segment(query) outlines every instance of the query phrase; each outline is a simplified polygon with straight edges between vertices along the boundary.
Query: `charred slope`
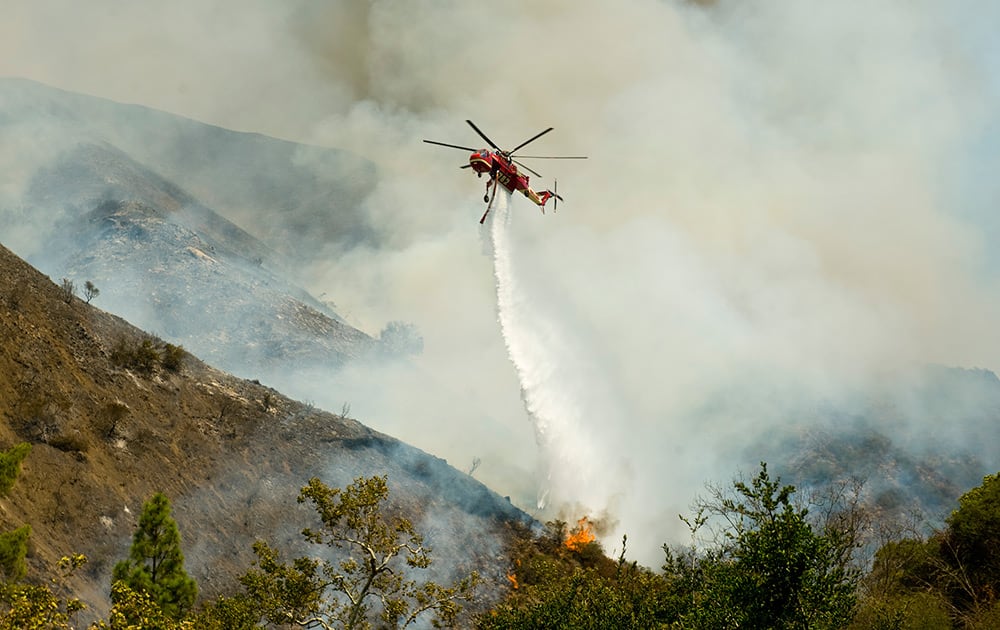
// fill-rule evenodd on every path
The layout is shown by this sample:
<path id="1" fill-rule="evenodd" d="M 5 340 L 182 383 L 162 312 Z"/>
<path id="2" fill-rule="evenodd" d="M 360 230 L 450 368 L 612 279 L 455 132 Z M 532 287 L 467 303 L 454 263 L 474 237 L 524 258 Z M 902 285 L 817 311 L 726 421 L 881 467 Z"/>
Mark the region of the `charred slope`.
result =
<path id="1" fill-rule="evenodd" d="M 0 154 L 0 164 L 7 173 L 27 171 L 52 162 L 58 154 L 78 143 L 108 142 L 142 164 L 153 165 L 165 179 L 181 183 L 195 197 L 290 259 L 322 249 L 341 250 L 376 242 L 379 234 L 359 206 L 375 185 L 377 174 L 374 164 L 347 151 L 309 146 L 252 133 L 232 131 L 145 107 L 68 92 L 23 79 L 0 79 L 0 138 L 11 152 L 9 165 Z"/>
<path id="2" fill-rule="evenodd" d="M 388 474 L 393 504 L 416 524 L 434 547 L 441 578 L 478 567 L 494 585 L 505 584 L 503 560 L 507 524 L 531 520 L 504 499 L 443 462 L 346 417 L 323 412 L 284 397 L 273 389 L 223 373 L 188 355 L 176 372 L 161 362 L 149 365 L 128 361 L 129 351 L 147 341 L 162 350 L 164 344 L 120 319 L 76 299 L 0 245 L 0 447 L 27 440 L 34 446 L 11 496 L 0 500 L 0 527 L 9 529 L 28 522 L 33 528 L 29 558 L 31 576 L 43 576 L 62 554 L 84 552 L 91 560 L 73 588 L 99 611 L 106 603 L 111 566 L 125 555 L 143 501 L 156 490 L 170 495 L 183 536 L 188 568 L 209 597 L 233 585 L 232 577 L 250 565 L 252 541 L 263 537 L 288 548 L 313 515 L 294 501 L 299 488 L 313 475 L 341 488 L 359 475 Z"/>
<path id="3" fill-rule="evenodd" d="M 186 347 L 220 367 L 243 376 L 255 376 L 254 369 L 270 371 L 294 364 L 298 368 L 320 365 L 334 367 L 376 351 L 377 341 L 344 323 L 335 313 L 284 278 L 276 262 L 282 257 L 231 222 L 209 209 L 181 188 L 107 143 L 76 145 L 35 174 L 26 197 L 30 215 L 51 217 L 47 228 L 39 231 L 38 238 L 48 245 L 34 257 L 40 265 L 81 285 L 90 280 L 99 288 L 101 303 L 130 321 Z"/>
<path id="4" fill-rule="evenodd" d="M 201 203 L 186 191 L 107 142 L 82 142 L 73 146 L 42 167 L 32 176 L 25 200 L 31 211 L 59 219 L 51 235 L 64 237 L 80 233 L 85 239 L 87 212 L 110 202 L 121 201 L 133 202 L 154 209 L 161 219 L 169 219 L 197 233 L 215 248 L 221 248 L 230 256 L 276 263 L 279 256 L 260 241 Z M 72 245 L 72 239 L 67 239 L 67 245 Z"/>
<path id="5" fill-rule="evenodd" d="M 775 463 L 777 470 L 804 489 L 822 489 L 838 483 L 863 483 L 861 499 L 883 522 L 918 519 L 921 525 L 939 527 L 956 507 L 958 496 L 981 483 L 984 475 L 995 473 L 997 448 L 995 436 L 1000 415 L 1000 379 L 991 371 L 928 366 L 897 377 L 876 387 L 821 404 L 804 402 L 789 416 L 780 433 L 759 436 L 747 445 L 746 452 Z"/>

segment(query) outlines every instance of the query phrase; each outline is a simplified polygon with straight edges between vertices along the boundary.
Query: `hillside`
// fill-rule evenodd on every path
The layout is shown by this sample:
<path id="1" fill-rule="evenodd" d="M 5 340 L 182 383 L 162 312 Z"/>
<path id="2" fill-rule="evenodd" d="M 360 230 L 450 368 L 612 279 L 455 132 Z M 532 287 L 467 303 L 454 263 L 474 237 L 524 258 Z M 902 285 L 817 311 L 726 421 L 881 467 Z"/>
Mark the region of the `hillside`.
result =
<path id="1" fill-rule="evenodd" d="M 62 91 L 23 80 L 0 79 L 0 139 L 7 151 L 0 152 L 5 184 L 0 189 L 0 230 L 10 248 L 50 276 L 98 285 L 104 308 L 188 348 L 222 369 L 252 378 L 317 365 L 336 368 L 348 360 L 380 352 L 379 344 L 365 333 L 350 327 L 333 309 L 302 290 L 292 278 L 302 257 L 325 248 L 344 250 L 369 241 L 372 233 L 362 220 L 358 204 L 373 184 L 373 165 L 345 152 L 313 147 L 222 129 L 155 110 Z"/>
<path id="2" fill-rule="evenodd" d="M 158 489 L 170 495 L 183 538 L 189 571 L 209 597 L 232 585 L 232 576 L 250 565 L 252 541 L 260 536 L 285 546 L 294 542 L 310 515 L 294 501 L 298 490 L 312 475 L 341 487 L 360 475 L 387 474 L 395 506 L 427 535 L 443 574 L 478 567 L 493 585 L 505 583 L 504 566 L 498 565 L 506 539 L 506 523 L 530 520 L 509 502 L 445 463 L 347 417 L 328 413 L 289 399 L 270 388 L 223 373 L 187 354 L 176 372 L 158 362 L 149 372 L 124 360 L 148 339 L 162 352 L 166 344 L 71 295 L 4 248 L 0 251 L 0 447 L 26 440 L 34 445 L 12 494 L 0 502 L 2 528 L 32 525 L 29 575 L 45 575 L 61 555 L 80 551 L 91 559 L 75 588 L 97 611 L 105 606 L 111 565 L 125 555 L 142 502 Z"/>
<path id="3" fill-rule="evenodd" d="M 49 245 L 37 256 L 46 266 L 81 284 L 90 279 L 101 290 L 101 302 L 127 319 L 185 345 L 215 365 L 248 377 L 247 366 L 265 367 L 318 364 L 335 366 L 375 351 L 377 344 L 372 338 L 344 323 L 335 313 L 287 280 L 280 270 L 285 258 L 169 181 L 111 145 L 82 143 L 68 150 L 33 176 L 27 198 L 33 213 L 57 217 L 49 229 L 38 234 L 38 240 Z"/>

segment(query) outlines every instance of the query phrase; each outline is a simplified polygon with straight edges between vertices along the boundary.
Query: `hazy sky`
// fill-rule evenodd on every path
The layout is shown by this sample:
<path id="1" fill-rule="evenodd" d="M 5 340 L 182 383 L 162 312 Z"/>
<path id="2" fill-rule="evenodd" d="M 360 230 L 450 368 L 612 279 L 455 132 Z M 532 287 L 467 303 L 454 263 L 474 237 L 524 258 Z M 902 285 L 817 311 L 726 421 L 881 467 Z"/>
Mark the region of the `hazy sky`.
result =
<path id="1" fill-rule="evenodd" d="M 152 2 L 7 0 L 0 28 L 0 75 L 29 77 L 57 87 L 152 107 L 227 127 L 359 152 L 380 164 L 384 179 L 366 205 L 383 230 L 386 248 L 318 262 L 302 279 L 317 294 L 327 292 L 351 321 L 373 334 L 392 318 L 414 322 L 426 337 L 423 363 L 463 399 L 491 410 L 495 425 L 471 424 L 463 402 L 424 399 L 401 383 L 352 399 L 355 414 L 463 467 L 475 456 L 483 457 L 482 479 L 514 496 L 550 489 L 554 503 L 611 516 L 644 553 L 678 530 L 676 520 L 704 481 L 730 477 L 738 466 L 714 446 L 748 439 L 768 429 L 768 405 L 710 426 L 691 421 L 719 392 L 752 382 L 782 397 L 788 390 L 820 398 L 923 362 L 998 369 L 997 183 L 1000 56 L 993 32 L 1000 10 L 997 2 L 720 1 L 708 8 L 680 1 L 514 0 L 503 5 L 455 0 L 286 1 L 236 0 Z M 470 117 L 500 145 L 513 146 L 550 125 L 556 128 L 529 153 L 589 155 L 589 161 L 532 163 L 567 197 L 558 214 L 542 216 L 521 197 L 511 202 L 513 262 L 524 318 L 556 366 L 539 379 L 538 391 L 570 401 L 574 426 L 563 426 L 570 452 L 537 451 L 497 321 L 492 259 L 483 255 L 478 225 L 483 182 L 458 169 L 466 154 L 421 143 L 421 138 L 479 146 L 465 119 Z M 558 480 L 523 487 L 539 456 L 564 472 Z M 573 489 L 574 475 L 591 485 Z"/>

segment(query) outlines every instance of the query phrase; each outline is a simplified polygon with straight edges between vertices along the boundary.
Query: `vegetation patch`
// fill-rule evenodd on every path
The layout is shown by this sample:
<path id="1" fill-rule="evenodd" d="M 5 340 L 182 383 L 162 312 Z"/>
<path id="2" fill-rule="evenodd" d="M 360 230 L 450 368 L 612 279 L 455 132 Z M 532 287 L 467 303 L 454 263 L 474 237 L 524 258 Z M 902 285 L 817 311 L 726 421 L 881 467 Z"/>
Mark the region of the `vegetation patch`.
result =
<path id="1" fill-rule="evenodd" d="M 23 461 L 31 451 L 31 445 L 27 443 L 21 443 L 4 452 L 0 453 L 0 496 L 5 496 L 9 494 L 21 470 L 21 465 Z"/>
<path id="2" fill-rule="evenodd" d="M 160 368 L 173 372 L 179 372 L 188 354 L 182 347 L 171 344 L 151 336 L 144 336 L 138 339 L 123 337 L 118 339 L 111 351 L 110 358 L 113 364 L 119 367 L 141 373 L 148 376 Z"/>
<path id="3" fill-rule="evenodd" d="M 71 453 L 82 454 L 87 452 L 89 448 L 89 443 L 83 434 L 76 432 L 69 432 L 55 435 L 47 441 L 48 445 L 61 451 Z"/>

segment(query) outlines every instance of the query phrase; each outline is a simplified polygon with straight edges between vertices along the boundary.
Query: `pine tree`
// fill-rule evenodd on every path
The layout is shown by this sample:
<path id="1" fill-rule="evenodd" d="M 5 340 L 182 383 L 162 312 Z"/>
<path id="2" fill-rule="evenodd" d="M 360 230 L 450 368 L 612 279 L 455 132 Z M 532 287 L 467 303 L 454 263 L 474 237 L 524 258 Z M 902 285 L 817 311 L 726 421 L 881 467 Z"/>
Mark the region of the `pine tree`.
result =
<path id="1" fill-rule="evenodd" d="M 31 530 L 30 525 L 24 525 L 18 529 L 0 534 L 0 580 L 7 582 L 16 582 L 22 579 L 26 573 L 26 567 L 25 558 L 28 550 L 27 543 Z M 8 495 L 21 471 L 21 463 L 31 451 L 31 445 L 27 443 L 21 443 L 8 450 L 0 452 L 0 498 Z"/>
<path id="2" fill-rule="evenodd" d="M 197 584 L 187 574 L 184 568 L 184 558 L 180 547 L 181 539 L 177 525 L 172 517 L 169 499 L 162 493 L 156 493 L 144 506 L 133 540 L 128 559 L 115 564 L 112 582 L 123 581 L 133 590 L 147 593 L 161 608 L 164 613 L 175 619 L 180 619 L 192 606 L 197 595 Z"/>

